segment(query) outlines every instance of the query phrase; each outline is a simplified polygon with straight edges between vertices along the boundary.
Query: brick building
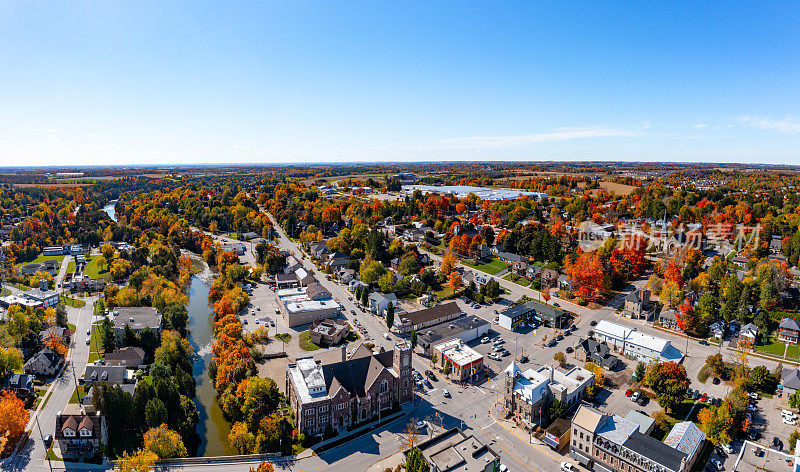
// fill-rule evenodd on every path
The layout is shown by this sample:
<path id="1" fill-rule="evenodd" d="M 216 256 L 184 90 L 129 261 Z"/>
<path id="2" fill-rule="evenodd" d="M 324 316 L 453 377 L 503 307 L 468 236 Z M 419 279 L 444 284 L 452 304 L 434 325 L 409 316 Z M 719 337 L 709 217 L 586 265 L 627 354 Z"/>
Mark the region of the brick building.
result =
<path id="1" fill-rule="evenodd" d="M 297 359 L 295 363 L 287 365 L 286 376 L 286 389 L 291 405 L 296 413 L 298 429 L 307 434 L 318 435 L 324 433 L 326 429 L 341 430 L 368 422 L 412 400 L 411 357 L 411 343 L 404 341 L 395 344 L 395 350 L 374 353 L 364 345 L 359 346 L 348 358 L 346 347 L 341 348 L 341 357 L 335 360 L 320 360 L 310 357 Z"/>

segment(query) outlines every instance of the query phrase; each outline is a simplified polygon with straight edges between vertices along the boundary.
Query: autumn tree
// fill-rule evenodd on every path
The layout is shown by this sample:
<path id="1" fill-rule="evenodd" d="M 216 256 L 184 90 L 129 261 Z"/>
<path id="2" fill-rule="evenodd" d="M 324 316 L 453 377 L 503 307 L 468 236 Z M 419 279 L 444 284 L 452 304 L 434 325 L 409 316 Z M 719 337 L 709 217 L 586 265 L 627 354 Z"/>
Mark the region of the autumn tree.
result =
<path id="1" fill-rule="evenodd" d="M 546 305 L 547 303 L 551 297 L 550 292 L 550 287 L 546 285 L 542 290 L 541 292 L 541 296 L 542 298 L 545 302 Z"/>
<path id="2" fill-rule="evenodd" d="M 686 372 L 685 367 L 672 361 L 650 364 L 647 368 L 644 379 L 645 384 L 654 392 L 660 405 L 668 412 L 682 401 L 684 395 L 689 385 L 689 381 Z"/>
<path id="3" fill-rule="evenodd" d="M 4 451 L 10 442 L 12 443 L 24 431 L 29 419 L 30 415 L 29 411 L 25 408 L 24 402 L 13 393 L 9 391 L 3 391 L 0 397 L 0 451 Z"/>
<path id="4" fill-rule="evenodd" d="M 165 423 L 159 426 L 148 430 L 143 436 L 144 448 L 145 449 L 157 455 L 160 459 L 180 457 L 187 457 L 187 450 L 180 435 L 176 432 L 169 429 Z"/>
<path id="5" fill-rule="evenodd" d="M 0 377 L 4 377 L 7 374 L 21 370 L 23 366 L 23 357 L 21 352 L 19 349 L 11 347 L 5 348 L 0 347 Z"/>
<path id="6" fill-rule="evenodd" d="M 114 470 L 117 472 L 149 472 L 153 470 L 157 456 L 155 453 L 145 449 L 141 449 L 130 455 L 125 450 L 122 457 L 116 461 Z"/>
<path id="7" fill-rule="evenodd" d="M 462 288 L 462 279 L 459 273 L 454 271 L 450 273 L 449 279 L 448 283 L 453 292 L 456 292 Z"/>
<path id="8" fill-rule="evenodd" d="M 457 258 L 451 253 L 448 253 L 444 258 L 441 263 L 440 268 L 440 273 L 441 273 L 447 276 L 453 271 L 457 262 Z"/>
<path id="9" fill-rule="evenodd" d="M 263 461 L 255 468 L 251 467 L 249 472 L 274 472 L 274 469 L 273 464 L 265 461 Z"/>
<path id="10" fill-rule="evenodd" d="M 553 360 L 554 360 L 560 364 L 558 365 L 564 366 L 566 363 L 566 356 L 563 352 L 559 351 L 560 352 L 556 352 L 553 356 Z"/>
<path id="11" fill-rule="evenodd" d="M 700 424 L 700 428 L 711 442 L 716 445 L 721 444 L 729 444 L 732 439 L 732 432 L 734 425 L 734 420 L 728 403 L 726 402 L 716 409 L 704 408 L 698 413 L 698 421 Z"/>

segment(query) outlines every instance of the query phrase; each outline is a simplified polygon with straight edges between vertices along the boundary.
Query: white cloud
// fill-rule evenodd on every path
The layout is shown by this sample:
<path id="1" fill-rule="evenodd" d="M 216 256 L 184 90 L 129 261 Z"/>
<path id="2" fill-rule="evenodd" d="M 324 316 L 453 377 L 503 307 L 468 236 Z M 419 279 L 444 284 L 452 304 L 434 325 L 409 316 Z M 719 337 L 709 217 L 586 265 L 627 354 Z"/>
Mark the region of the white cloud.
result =
<path id="1" fill-rule="evenodd" d="M 592 127 L 586 128 L 565 127 L 556 128 L 551 131 L 526 135 L 496 136 L 480 136 L 451 138 L 438 141 L 429 147 L 440 149 L 487 149 L 506 148 L 535 143 L 558 142 L 572 140 L 611 137 L 621 137 L 632 136 L 637 134 L 630 130 L 612 128 Z"/>
<path id="2" fill-rule="evenodd" d="M 698 123 L 691 126 L 695 129 L 700 130 L 704 129 L 708 127 L 708 125 L 704 123 Z"/>
<path id="3" fill-rule="evenodd" d="M 744 126 L 754 128 L 788 134 L 800 134 L 800 121 L 792 116 L 788 115 L 781 119 L 774 119 L 767 117 L 756 117 L 747 115 L 749 116 L 740 116 L 737 121 Z"/>

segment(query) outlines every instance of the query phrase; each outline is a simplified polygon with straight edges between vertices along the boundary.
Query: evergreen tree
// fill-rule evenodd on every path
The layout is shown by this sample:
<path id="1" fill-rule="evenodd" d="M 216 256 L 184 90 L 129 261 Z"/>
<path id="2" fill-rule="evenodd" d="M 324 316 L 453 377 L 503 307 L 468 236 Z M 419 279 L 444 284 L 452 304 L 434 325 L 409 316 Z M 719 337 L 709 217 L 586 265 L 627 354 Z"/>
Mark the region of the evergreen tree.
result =
<path id="1" fill-rule="evenodd" d="M 389 302 L 386 309 L 386 324 L 388 329 L 391 329 L 393 325 L 394 321 L 394 307 L 393 303 Z"/>

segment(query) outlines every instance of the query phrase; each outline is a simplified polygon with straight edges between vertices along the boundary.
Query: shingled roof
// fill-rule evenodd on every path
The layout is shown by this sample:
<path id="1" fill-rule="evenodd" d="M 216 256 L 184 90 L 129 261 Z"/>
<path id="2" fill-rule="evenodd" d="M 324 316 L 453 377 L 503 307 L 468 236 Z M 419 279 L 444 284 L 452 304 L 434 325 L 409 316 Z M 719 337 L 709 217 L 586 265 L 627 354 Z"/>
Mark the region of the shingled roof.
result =
<path id="1" fill-rule="evenodd" d="M 393 358 L 393 351 L 385 351 L 374 355 L 354 355 L 351 359 L 331 364 L 325 364 L 321 366 L 327 389 L 331 393 L 340 386 L 354 396 L 365 397 L 366 392 L 374 381 L 383 370 L 392 368 Z"/>

